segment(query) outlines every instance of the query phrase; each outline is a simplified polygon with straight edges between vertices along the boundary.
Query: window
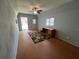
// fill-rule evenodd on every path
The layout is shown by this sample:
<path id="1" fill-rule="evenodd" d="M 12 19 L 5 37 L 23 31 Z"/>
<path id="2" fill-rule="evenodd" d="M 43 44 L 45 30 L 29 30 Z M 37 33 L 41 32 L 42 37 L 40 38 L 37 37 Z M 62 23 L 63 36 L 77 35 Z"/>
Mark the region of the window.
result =
<path id="1" fill-rule="evenodd" d="M 21 18 L 22 30 L 28 29 L 28 18 L 26 17 L 21 17 Z"/>
<path id="2" fill-rule="evenodd" d="M 49 24 L 50 20 L 48 19 L 46 19 L 46 25 L 49 26 Z"/>
<path id="3" fill-rule="evenodd" d="M 51 19 L 46 19 L 46 25 L 49 26 L 54 26 L 54 18 L 49 18 Z"/>
<path id="4" fill-rule="evenodd" d="M 36 19 L 33 19 L 33 24 L 36 24 Z"/>
<path id="5" fill-rule="evenodd" d="M 50 18 L 50 23 L 49 21 L 50 25 L 50 26 L 54 26 L 54 18 Z"/>

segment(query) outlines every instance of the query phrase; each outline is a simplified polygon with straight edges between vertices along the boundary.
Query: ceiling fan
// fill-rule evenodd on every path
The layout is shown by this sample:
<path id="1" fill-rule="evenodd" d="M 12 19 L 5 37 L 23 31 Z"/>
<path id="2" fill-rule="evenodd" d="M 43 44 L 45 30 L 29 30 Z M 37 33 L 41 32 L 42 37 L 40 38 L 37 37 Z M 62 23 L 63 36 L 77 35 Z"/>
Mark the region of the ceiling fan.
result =
<path id="1" fill-rule="evenodd" d="M 34 14 L 41 14 L 43 10 L 36 8 L 38 7 L 33 7 L 32 10 Z"/>

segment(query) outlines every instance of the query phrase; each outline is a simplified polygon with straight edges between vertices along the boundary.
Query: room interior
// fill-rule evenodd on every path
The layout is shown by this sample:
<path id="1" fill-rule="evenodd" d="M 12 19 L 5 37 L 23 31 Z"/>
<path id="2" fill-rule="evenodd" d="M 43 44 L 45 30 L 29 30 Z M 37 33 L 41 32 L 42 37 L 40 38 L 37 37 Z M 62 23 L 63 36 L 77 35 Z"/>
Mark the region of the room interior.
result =
<path id="1" fill-rule="evenodd" d="M 77 0 L 0 0 L 0 59 L 79 59 L 79 27 L 79 1 Z"/>
<path id="2" fill-rule="evenodd" d="M 79 46 L 78 33 L 78 28 L 79 30 L 78 25 L 78 21 L 79 23 L 78 18 L 78 1 L 70 0 L 63 1 L 65 0 L 58 1 L 58 0 L 57 1 L 55 0 L 50 1 L 52 0 L 43 1 L 45 0 L 41 1 L 43 0 L 35 0 L 33 1 L 29 0 L 31 1 L 26 0 L 24 1 L 18 1 L 18 8 L 19 12 L 17 18 L 18 16 L 18 22 L 19 26 L 18 24 L 19 30 L 20 31 L 22 31 L 21 18 L 22 17 L 27 17 L 28 19 L 28 29 L 31 30 L 39 30 L 39 31 L 43 29 L 41 28 L 47 28 L 56 29 L 56 37 L 57 37 L 64 40 L 65 41 L 73 45 L 78 46 Z M 52 19 L 50 18 L 54 18 L 54 19 L 53 23 L 52 22 L 48 20 L 48 22 L 47 21 L 47 19 Z M 35 14 L 34 11 L 38 11 L 39 10 L 43 10 L 39 13 Z M 36 24 L 33 24 L 33 19 L 36 19 Z M 45 24 L 47 23 L 48 23 L 49 24 Z M 50 25 L 49 23 L 51 23 Z M 51 24 L 52 24 L 54 24 L 52 25 Z"/>
<path id="3" fill-rule="evenodd" d="M 18 16 L 18 23 L 19 31 L 21 31 L 20 35 L 22 35 L 24 33 L 25 38 L 21 37 L 20 38 L 21 46 L 19 42 L 19 46 L 20 45 L 18 49 L 19 50 L 17 55 L 17 59 L 25 58 L 32 59 L 30 58 L 39 59 L 76 59 L 74 58 L 78 59 L 79 57 L 76 55 L 79 55 L 79 49 L 77 50 L 72 47 L 77 47 L 78 49 L 79 45 L 79 40 L 78 38 L 79 28 L 78 24 L 79 22 L 78 18 L 79 20 L 78 14 L 79 16 L 79 1 L 71 0 L 59 0 L 61 1 L 57 0 L 37 0 L 31 1 L 31 0 L 29 1 L 19 1 L 18 3 L 19 9 L 20 13 L 19 11 L 17 18 Z M 20 48 L 24 46 L 23 44 L 23 42 L 21 42 L 22 38 L 27 40 L 23 40 L 28 42 L 25 43 L 24 44 L 28 44 L 27 45 L 31 47 L 24 47 L 23 49 L 29 49 L 27 53 L 25 53 L 25 56 L 21 55 L 21 58 L 19 53 L 24 54 L 20 52 L 21 49 Z M 28 19 L 28 31 L 27 29 L 23 30 L 22 27 L 21 21 L 21 17 L 27 17 Z M 50 43 L 52 44 L 50 45 L 55 45 L 55 46 L 57 45 L 58 47 L 53 47 L 58 49 L 59 49 L 54 52 L 57 53 L 54 57 L 54 55 L 52 51 L 53 49 L 48 48 L 49 46 L 51 47 L 48 43 Z M 57 51 L 58 51 L 61 50 L 64 50 L 59 52 L 62 52 L 60 53 L 56 52 Z M 43 48 L 42 45 L 44 45 L 44 47 L 48 47 L 47 48 Z M 33 42 L 29 42 L 30 41 L 29 39 L 33 40 L 31 41 Z M 33 45 L 34 49 L 33 49 L 31 45 Z M 70 52 L 71 53 L 66 52 L 66 50 Z M 48 42 L 44 42 L 47 40 L 49 42 L 47 43 Z M 71 50 L 75 51 L 73 52 L 69 50 Z M 50 52 L 47 52 L 47 51 L 51 50 L 50 51 Z M 45 55 L 44 53 L 46 52 L 47 53 Z M 29 53 L 30 54 L 32 55 L 30 57 Z M 59 48 L 60 44 L 61 46 L 60 48 Z M 30 36 L 30 38 L 27 37 Z M 36 45 L 36 46 L 34 45 L 35 43 Z M 61 48 L 61 47 L 64 48 L 62 49 Z M 67 49 L 65 50 L 64 47 L 65 48 Z M 24 3 L 26 2 L 27 4 Z M 60 42 L 61 44 L 58 43 Z M 65 45 L 68 44 L 70 45 Z M 46 50 L 45 49 L 49 49 L 47 50 Z M 45 52 L 42 51 L 44 50 Z M 76 56 L 73 55 L 75 54 Z M 26 32 L 26 36 L 25 34 Z M 25 51 L 27 50 L 23 50 Z M 31 52 L 29 52 L 30 50 Z M 27 54 L 28 52 L 29 54 Z M 66 57 L 65 55 L 66 53 Z M 34 20 L 36 21 L 33 21 Z M 54 41 L 55 40 L 57 41 Z M 70 48 L 71 46 L 71 49 Z M 31 50 L 32 48 L 32 51 Z M 27 56 L 29 57 L 26 57 Z M 64 57 L 61 57 L 62 56 Z"/>

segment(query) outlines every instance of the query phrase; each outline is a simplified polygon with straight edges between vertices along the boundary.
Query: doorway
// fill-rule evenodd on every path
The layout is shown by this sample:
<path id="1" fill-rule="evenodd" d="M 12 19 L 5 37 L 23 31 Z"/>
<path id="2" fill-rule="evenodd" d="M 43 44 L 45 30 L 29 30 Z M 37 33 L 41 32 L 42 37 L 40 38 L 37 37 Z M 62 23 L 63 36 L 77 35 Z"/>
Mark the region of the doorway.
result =
<path id="1" fill-rule="evenodd" d="M 26 17 L 21 17 L 21 20 L 22 30 L 28 30 L 28 18 Z"/>

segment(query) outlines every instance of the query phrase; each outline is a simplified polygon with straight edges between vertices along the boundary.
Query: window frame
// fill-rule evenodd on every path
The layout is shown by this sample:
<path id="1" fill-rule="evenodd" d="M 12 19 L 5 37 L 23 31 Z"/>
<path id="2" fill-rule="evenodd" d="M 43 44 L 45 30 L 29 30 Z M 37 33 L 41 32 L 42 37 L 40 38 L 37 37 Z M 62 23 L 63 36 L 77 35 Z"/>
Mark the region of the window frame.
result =
<path id="1" fill-rule="evenodd" d="M 46 19 L 46 26 L 54 26 L 54 20 L 55 20 L 53 16 L 52 18 Z M 52 21 L 51 22 L 51 20 L 52 20 Z"/>
<path id="2" fill-rule="evenodd" d="M 32 23 L 35 24 L 36 24 L 36 19 L 32 19 Z"/>

